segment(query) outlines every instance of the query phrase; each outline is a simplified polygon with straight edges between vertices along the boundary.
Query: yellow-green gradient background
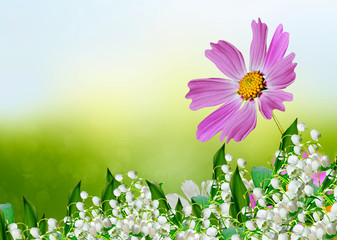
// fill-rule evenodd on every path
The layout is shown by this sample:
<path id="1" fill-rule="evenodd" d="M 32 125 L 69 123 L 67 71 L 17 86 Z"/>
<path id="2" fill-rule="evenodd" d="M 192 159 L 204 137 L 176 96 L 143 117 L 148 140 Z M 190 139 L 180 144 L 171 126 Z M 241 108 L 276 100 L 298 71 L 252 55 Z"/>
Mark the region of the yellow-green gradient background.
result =
<path id="1" fill-rule="evenodd" d="M 221 145 L 217 136 L 209 142 L 201 143 L 196 140 L 195 134 L 198 123 L 216 108 L 194 111 L 189 110 L 189 101 L 183 98 L 188 91 L 187 84 L 190 79 L 208 77 L 223 77 L 222 73 L 204 56 L 204 50 L 209 48 L 209 43 L 223 39 L 231 42 L 241 50 L 247 61 L 252 36 L 250 23 L 259 17 L 269 25 L 269 40 L 278 24 L 282 23 L 290 35 L 289 52 L 296 52 L 296 82 L 286 90 L 294 94 L 294 101 L 286 104 L 286 112 L 276 112 L 282 125 L 286 127 L 297 117 L 309 127 L 318 129 L 322 134 L 321 142 L 329 156 L 333 159 L 337 151 L 336 140 L 337 135 L 336 120 L 337 14 L 335 1 L 304 0 L 300 1 L 254 1 L 136 0 L 97 0 L 23 1 L 0 1 L 0 203 L 10 202 L 15 206 L 16 221 L 21 221 L 23 195 L 37 207 L 40 216 L 44 211 L 48 217 L 60 218 L 65 216 L 68 191 L 81 179 L 83 189 L 94 195 L 100 194 L 105 182 L 105 175 L 107 166 L 114 173 L 126 173 L 130 170 L 136 170 L 144 178 L 164 183 L 165 193 L 181 192 L 180 185 L 184 180 L 193 179 L 198 183 L 211 177 L 212 156 Z M 235 158 L 242 157 L 247 161 L 249 171 L 253 166 L 266 165 L 278 147 L 280 135 L 273 121 L 264 120 L 259 114 L 257 128 L 241 143 L 230 142 L 226 148 Z"/>

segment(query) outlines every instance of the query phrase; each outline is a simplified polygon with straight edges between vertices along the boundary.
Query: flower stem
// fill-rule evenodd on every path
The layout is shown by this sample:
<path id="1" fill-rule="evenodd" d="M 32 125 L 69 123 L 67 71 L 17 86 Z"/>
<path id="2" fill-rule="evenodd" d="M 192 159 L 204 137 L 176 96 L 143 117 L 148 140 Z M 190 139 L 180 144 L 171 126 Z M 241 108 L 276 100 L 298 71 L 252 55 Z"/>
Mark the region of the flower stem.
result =
<path id="1" fill-rule="evenodd" d="M 276 116 L 273 112 L 272 114 L 273 120 L 274 120 L 281 134 L 282 136 L 284 132 L 283 129 Z"/>

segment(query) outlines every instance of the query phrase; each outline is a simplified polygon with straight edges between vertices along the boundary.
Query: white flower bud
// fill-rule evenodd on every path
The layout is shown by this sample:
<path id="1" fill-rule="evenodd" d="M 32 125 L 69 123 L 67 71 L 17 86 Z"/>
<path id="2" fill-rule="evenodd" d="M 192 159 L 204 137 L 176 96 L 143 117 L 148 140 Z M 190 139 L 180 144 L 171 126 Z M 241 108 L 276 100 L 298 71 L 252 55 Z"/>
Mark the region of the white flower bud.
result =
<path id="1" fill-rule="evenodd" d="M 324 155 L 321 159 L 322 166 L 325 167 L 330 167 L 331 166 L 331 162 L 330 158 L 326 155 Z"/>
<path id="2" fill-rule="evenodd" d="M 159 205 L 159 201 L 158 200 L 154 200 L 153 199 L 152 204 L 153 209 L 157 209 Z"/>
<path id="3" fill-rule="evenodd" d="M 185 205 L 187 206 L 183 207 L 183 211 L 186 217 L 190 216 L 192 212 L 192 207 L 189 205 Z"/>
<path id="4" fill-rule="evenodd" d="M 95 196 L 92 198 L 92 201 L 95 206 L 99 206 L 101 201 L 99 197 Z"/>
<path id="5" fill-rule="evenodd" d="M 262 198 L 264 194 L 264 191 L 260 188 L 256 188 L 253 190 L 253 194 L 258 198 Z"/>
<path id="6" fill-rule="evenodd" d="M 320 132 L 315 129 L 311 130 L 310 134 L 312 139 L 315 141 L 318 141 L 321 137 L 321 136 Z"/>
<path id="7" fill-rule="evenodd" d="M 225 191 L 229 191 L 230 189 L 230 184 L 227 182 L 225 182 L 221 184 L 221 190 Z"/>
<path id="8" fill-rule="evenodd" d="M 113 194 L 117 197 L 118 197 L 122 194 L 121 193 L 120 189 L 116 188 L 115 190 L 114 188 Z"/>
<path id="9" fill-rule="evenodd" d="M 165 217 L 161 216 L 159 216 L 158 221 L 159 224 L 163 226 L 164 225 L 167 223 L 167 219 Z"/>
<path id="10" fill-rule="evenodd" d="M 76 204 L 76 208 L 80 211 L 84 211 L 84 208 L 85 206 L 83 202 L 77 202 Z"/>
<path id="11" fill-rule="evenodd" d="M 313 171 L 315 172 L 319 171 L 319 170 L 321 166 L 320 162 L 319 162 L 315 160 L 313 162 L 312 160 L 311 166 Z"/>
<path id="12" fill-rule="evenodd" d="M 203 209 L 201 213 L 201 215 L 203 218 L 204 219 L 208 219 L 209 218 L 211 214 L 211 210 L 208 208 L 204 209 Z"/>
<path id="13" fill-rule="evenodd" d="M 96 222 L 95 227 L 96 232 L 100 232 L 98 233 L 102 232 L 103 228 L 103 225 L 101 223 L 97 223 Z"/>
<path id="14" fill-rule="evenodd" d="M 294 145 L 298 145 L 302 142 L 302 138 L 298 135 L 295 134 L 291 136 L 291 139 Z"/>
<path id="15" fill-rule="evenodd" d="M 322 213 L 317 211 L 313 213 L 313 217 L 316 222 L 320 221 L 322 218 Z"/>
<path id="16" fill-rule="evenodd" d="M 34 227 L 30 229 L 30 234 L 35 238 L 39 238 L 41 233 L 40 229 L 36 227 Z"/>
<path id="17" fill-rule="evenodd" d="M 230 166 L 228 165 L 222 165 L 221 170 L 222 168 L 222 170 L 225 174 L 229 174 L 231 170 Z"/>
<path id="18" fill-rule="evenodd" d="M 117 174 L 116 173 L 115 178 L 118 182 L 121 182 L 123 179 L 123 175 L 121 174 Z"/>
<path id="19" fill-rule="evenodd" d="M 128 173 L 128 177 L 131 179 L 137 179 L 137 173 L 134 171 L 129 171 Z"/>
<path id="20" fill-rule="evenodd" d="M 202 222 L 202 226 L 205 230 L 206 229 L 210 226 L 210 221 L 207 219 Z"/>
<path id="21" fill-rule="evenodd" d="M 242 238 L 242 236 L 238 234 L 234 234 L 233 236 L 232 234 L 231 240 L 241 240 Z"/>
<path id="22" fill-rule="evenodd" d="M 75 224 L 75 228 L 81 229 L 83 227 L 84 223 L 84 221 L 82 220 L 76 220 L 74 226 Z"/>
<path id="23" fill-rule="evenodd" d="M 309 145 L 308 149 L 310 154 L 315 154 L 318 148 L 316 144 L 312 144 L 310 145 Z"/>
<path id="24" fill-rule="evenodd" d="M 301 213 L 299 215 L 298 213 L 298 218 L 300 222 L 305 223 L 306 219 L 306 218 L 305 214 Z"/>
<path id="25" fill-rule="evenodd" d="M 337 215 L 337 203 L 334 203 L 331 208 L 331 212 Z"/>
<path id="26" fill-rule="evenodd" d="M 141 233 L 145 236 L 147 236 L 149 234 L 149 230 L 148 225 L 147 227 L 146 225 L 141 228 Z"/>
<path id="27" fill-rule="evenodd" d="M 281 233 L 280 235 L 279 233 L 278 240 L 288 240 L 289 239 L 289 235 L 286 233 Z"/>
<path id="28" fill-rule="evenodd" d="M 57 220 L 53 218 L 49 218 L 47 222 L 48 226 L 48 227 L 53 229 L 57 227 Z"/>
<path id="29" fill-rule="evenodd" d="M 297 156 L 292 155 L 288 157 L 288 164 L 295 165 L 298 163 L 299 159 Z"/>
<path id="30" fill-rule="evenodd" d="M 279 211 L 279 213 L 282 219 L 287 219 L 289 214 L 288 210 L 285 208 L 281 208 Z"/>
<path id="31" fill-rule="evenodd" d="M 16 239 L 22 239 L 21 232 L 21 230 L 16 228 L 17 229 L 14 229 L 11 231 L 10 232 L 13 238 Z"/>
<path id="32" fill-rule="evenodd" d="M 295 201 L 291 201 L 287 203 L 287 207 L 289 211 L 293 213 L 297 211 L 298 209 L 298 207 Z"/>
<path id="33" fill-rule="evenodd" d="M 207 229 L 206 234 L 208 236 L 213 238 L 214 237 L 217 235 L 217 229 L 213 227 L 211 227 Z"/>
<path id="34" fill-rule="evenodd" d="M 82 191 L 80 194 L 80 197 L 84 200 L 88 198 L 88 193 L 86 191 Z"/>
<path id="35" fill-rule="evenodd" d="M 318 228 L 316 231 L 316 235 L 318 239 L 324 239 L 326 234 L 325 230 L 322 228 Z"/>
<path id="36" fill-rule="evenodd" d="M 280 188 L 280 184 L 281 184 L 280 180 L 276 178 L 272 178 L 270 184 L 271 182 L 272 187 L 276 189 L 279 189 Z"/>
<path id="37" fill-rule="evenodd" d="M 128 190 L 125 184 L 122 184 L 118 186 L 118 189 L 122 192 L 124 193 L 128 191 Z"/>
<path id="38" fill-rule="evenodd" d="M 312 186 L 308 185 L 306 185 L 304 189 L 304 193 L 305 193 L 307 197 L 308 195 L 308 197 L 314 194 L 314 188 Z"/>
<path id="39" fill-rule="evenodd" d="M 240 157 L 237 161 L 238 166 L 241 168 L 245 168 L 246 164 L 247 164 L 245 160 L 241 158 Z"/>
<path id="40" fill-rule="evenodd" d="M 292 182 L 291 180 L 288 186 L 288 191 L 290 192 L 297 193 L 298 189 L 302 187 L 302 183 L 301 182 L 296 180 L 292 180 Z"/>
<path id="41" fill-rule="evenodd" d="M 231 181 L 231 175 L 230 174 L 226 174 L 225 176 L 225 180 L 229 182 Z"/>
<path id="42" fill-rule="evenodd" d="M 322 208 L 325 204 L 325 199 L 320 196 L 318 196 L 315 200 L 316 206 L 319 206 L 317 207 Z"/>
<path id="43" fill-rule="evenodd" d="M 12 223 L 8 225 L 8 229 L 11 231 L 18 228 L 17 224 L 16 223 Z"/>
<path id="44" fill-rule="evenodd" d="M 336 224 L 334 223 L 328 223 L 326 226 L 327 233 L 330 235 L 334 235 L 336 232 Z"/>
<path id="45" fill-rule="evenodd" d="M 294 150 L 295 154 L 300 155 L 301 155 L 302 150 L 301 147 L 297 146 L 294 146 Z"/>
<path id="46" fill-rule="evenodd" d="M 227 162 L 231 162 L 233 160 L 233 156 L 231 154 L 227 153 L 226 155 L 225 153 L 225 159 Z"/>
<path id="47" fill-rule="evenodd" d="M 298 131 L 302 132 L 305 131 L 306 127 L 306 125 L 302 122 L 301 122 L 297 124 L 297 127 Z"/>
<path id="48" fill-rule="evenodd" d="M 261 198 L 259 199 L 258 200 L 258 204 L 263 207 L 266 207 L 266 200 L 262 198 Z"/>
<path id="49" fill-rule="evenodd" d="M 256 227 L 256 223 L 253 221 L 246 221 L 245 225 L 246 225 L 247 228 L 251 231 L 255 231 Z"/>
<path id="50" fill-rule="evenodd" d="M 131 228 L 132 233 L 134 234 L 138 234 L 140 231 L 140 226 L 137 224 L 133 224 Z"/>
<path id="51" fill-rule="evenodd" d="M 119 203 L 115 200 L 113 199 L 109 201 L 109 205 L 113 208 L 116 208 L 118 204 Z"/>
<path id="52" fill-rule="evenodd" d="M 106 228 L 110 228 L 112 225 L 111 220 L 109 218 L 105 218 L 103 221 L 103 226 Z"/>

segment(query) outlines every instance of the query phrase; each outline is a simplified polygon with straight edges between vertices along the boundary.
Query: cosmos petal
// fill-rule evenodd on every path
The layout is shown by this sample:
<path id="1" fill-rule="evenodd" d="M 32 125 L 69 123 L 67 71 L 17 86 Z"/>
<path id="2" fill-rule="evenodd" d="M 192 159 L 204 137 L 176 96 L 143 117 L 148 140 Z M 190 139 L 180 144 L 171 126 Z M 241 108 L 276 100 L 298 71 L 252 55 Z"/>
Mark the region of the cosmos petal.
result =
<path id="1" fill-rule="evenodd" d="M 192 103 L 190 105 L 190 110 L 197 110 L 206 107 L 215 106 L 223 103 L 234 97 L 236 92 L 238 88 L 238 83 L 231 80 L 219 78 L 210 78 L 208 79 L 199 79 L 191 80 L 188 84 L 190 90 L 185 97 L 188 99 L 192 99 Z"/>
<path id="2" fill-rule="evenodd" d="M 289 41 L 289 33 L 285 32 L 283 32 L 283 28 L 282 24 L 280 24 L 275 31 L 274 35 L 267 51 L 264 66 L 262 70 L 262 73 L 268 72 L 268 71 L 272 66 L 283 58 L 288 47 Z"/>
<path id="3" fill-rule="evenodd" d="M 237 94 L 234 98 L 223 105 L 207 117 L 198 125 L 198 129 L 196 135 L 197 135 L 197 139 L 202 142 L 208 141 L 210 139 L 220 131 L 221 131 L 226 123 L 232 116 L 234 114 L 238 111 L 242 103 L 242 99 Z"/>
<path id="4" fill-rule="evenodd" d="M 267 35 L 268 29 L 266 24 L 261 22 L 260 17 L 257 22 L 253 20 L 251 25 L 253 32 L 253 38 L 251 43 L 250 52 L 250 71 L 260 71 L 263 66 L 265 60 L 266 52 L 267 44 L 266 46 Z"/>
<path id="5" fill-rule="evenodd" d="M 229 121 L 227 121 L 224 127 L 220 136 L 220 141 L 224 141 L 223 140 L 227 135 L 227 138 L 226 143 L 227 143 L 232 139 L 237 142 L 242 140 L 256 127 L 257 117 L 256 105 L 255 101 L 252 99 L 247 101 L 243 104 L 243 105 L 241 109 L 234 114 Z"/>
<path id="6" fill-rule="evenodd" d="M 221 40 L 217 43 L 211 43 L 212 50 L 206 50 L 205 53 L 206 57 L 210 59 L 218 68 L 221 71 L 229 78 L 235 80 L 240 81 L 247 72 L 244 60 L 242 55 L 240 51 L 230 43 Z"/>
<path id="7" fill-rule="evenodd" d="M 294 61 L 295 55 L 294 53 L 291 53 L 280 61 L 278 62 L 265 73 L 265 83 L 268 89 L 281 89 L 285 88 L 294 82 L 296 75 L 294 71 L 295 68 L 297 64 L 292 62 Z"/>
<path id="8" fill-rule="evenodd" d="M 277 109 L 281 111 L 285 111 L 285 108 L 283 104 L 284 101 L 292 101 L 294 96 L 290 93 L 277 89 L 270 89 L 263 91 L 258 97 L 258 101 L 259 109 L 263 117 L 267 119 L 271 119 L 272 117 L 272 113 L 274 109 Z"/>

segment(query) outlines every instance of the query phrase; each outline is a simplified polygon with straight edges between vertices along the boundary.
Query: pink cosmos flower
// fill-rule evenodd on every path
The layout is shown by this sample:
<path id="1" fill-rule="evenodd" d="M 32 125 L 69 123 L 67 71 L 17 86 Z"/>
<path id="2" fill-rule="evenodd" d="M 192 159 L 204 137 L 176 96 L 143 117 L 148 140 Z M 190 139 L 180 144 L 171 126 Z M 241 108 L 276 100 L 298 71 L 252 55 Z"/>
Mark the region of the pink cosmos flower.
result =
<path id="1" fill-rule="evenodd" d="M 210 43 L 212 49 L 205 51 L 205 55 L 217 66 L 220 71 L 226 75 L 229 79 L 221 78 L 208 78 L 191 80 L 188 84 L 190 90 L 186 96 L 187 99 L 192 99 L 190 110 L 197 110 L 206 107 L 215 106 L 220 104 L 224 104 L 211 114 L 200 123 L 196 134 L 199 141 L 204 142 L 209 140 L 221 130 L 220 141 L 227 137 L 227 144 L 232 138 L 236 141 L 242 141 L 256 126 L 257 118 L 256 101 L 263 117 L 267 119 L 271 119 L 273 110 L 277 109 L 285 112 L 283 101 L 293 101 L 293 95 L 282 90 L 294 82 L 296 75 L 294 71 L 297 63 L 292 63 L 296 54 L 292 53 L 284 57 L 289 41 L 289 33 L 283 31 L 283 27 L 281 24 L 277 27 L 268 49 L 266 44 L 268 26 L 259 19 L 258 22 L 252 21 L 253 38 L 250 49 L 250 60 L 249 71 L 246 70 L 246 66 L 241 52 L 231 44 L 222 40 L 217 43 Z"/>

